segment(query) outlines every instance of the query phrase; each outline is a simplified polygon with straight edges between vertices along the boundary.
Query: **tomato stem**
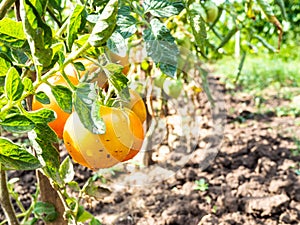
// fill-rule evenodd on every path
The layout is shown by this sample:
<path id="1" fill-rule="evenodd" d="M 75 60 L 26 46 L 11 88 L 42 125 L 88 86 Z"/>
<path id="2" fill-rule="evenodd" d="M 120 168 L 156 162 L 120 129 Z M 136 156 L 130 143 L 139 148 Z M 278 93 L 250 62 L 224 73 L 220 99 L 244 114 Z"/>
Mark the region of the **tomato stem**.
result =
<path id="1" fill-rule="evenodd" d="M 19 222 L 16 216 L 16 214 L 12 206 L 12 204 L 10 200 L 10 197 L 7 185 L 7 175 L 5 170 L 3 170 L 2 165 L 0 162 L 0 202 L 2 206 L 4 213 L 7 219 L 9 225 L 19 225 Z"/>

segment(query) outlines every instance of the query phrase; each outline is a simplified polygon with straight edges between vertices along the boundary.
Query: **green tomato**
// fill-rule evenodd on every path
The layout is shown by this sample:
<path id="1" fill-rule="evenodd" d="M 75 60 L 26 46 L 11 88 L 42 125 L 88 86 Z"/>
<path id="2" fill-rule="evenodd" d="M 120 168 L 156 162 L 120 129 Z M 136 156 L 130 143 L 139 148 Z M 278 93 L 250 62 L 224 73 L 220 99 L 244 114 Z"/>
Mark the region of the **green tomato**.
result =
<path id="1" fill-rule="evenodd" d="M 167 75 L 161 74 L 157 76 L 156 76 L 154 80 L 154 84 L 156 87 L 163 88 L 164 81 L 165 81 L 167 77 L 165 76 Z"/>
<path id="2" fill-rule="evenodd" d="M 217 19 L 218 13 L 218 8 L 216 4 L 210 1 L 207 1 L 205 4 L 206 16 L 207 14 L 206 22 L 210 23 L 215 21 Z"/>
<path id="3" fill-rule="evenodd" d="M 169 96 L 173 98 L 178 98 L 182 90 L 183 86 L 183 84 L 181 80 L 175 79 L 167 79 L 164 81 L 163 88 L 164 92 Z"/>

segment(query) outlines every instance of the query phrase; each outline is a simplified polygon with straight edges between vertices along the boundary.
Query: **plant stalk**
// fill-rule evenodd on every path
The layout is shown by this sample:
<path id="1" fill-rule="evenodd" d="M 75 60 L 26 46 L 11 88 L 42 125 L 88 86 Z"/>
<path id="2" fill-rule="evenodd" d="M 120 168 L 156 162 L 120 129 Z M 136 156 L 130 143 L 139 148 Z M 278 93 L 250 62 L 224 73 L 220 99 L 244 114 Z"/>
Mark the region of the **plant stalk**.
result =
<path id="1" fill-rule="evenodd" d="M 0 20 L 3 19 L 7 12 L 7 11 L 13 4 L 16 0 L 5 0 L 1 2 L 0 5 Z"/>
<path id="2" fill-rule="evenodd" d="M 1 165 L 0 163 L 0 202 L 9 225 L 19 225 L 19 222 L 16 216 L 16 214 L 13 208 L 12 204 L 10 200 L 9 192 L 7 186 L 7 175 L 5 170 L 2 170 Z"/>

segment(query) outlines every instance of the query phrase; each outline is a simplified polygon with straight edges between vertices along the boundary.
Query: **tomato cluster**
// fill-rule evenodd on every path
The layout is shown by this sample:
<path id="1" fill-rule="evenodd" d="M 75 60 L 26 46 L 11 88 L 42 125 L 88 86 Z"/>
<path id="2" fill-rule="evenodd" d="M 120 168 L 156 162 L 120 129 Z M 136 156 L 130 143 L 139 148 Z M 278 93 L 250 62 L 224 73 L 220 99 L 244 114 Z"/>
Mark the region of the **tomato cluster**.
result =
<path id="1" fill-rule="evenodd" d="M 134 157 L 141 149 L 144 137 L 143 123 L 146 119 L 146 108 L 143 100 L 137 92 L 133 90 L 129 89 L 130 97 L 130 101 L 124 104 L 122 108 L 100 105 L 100 114 L 105 124 L 106 130 L 104 134 L 95 134 L 86 129 L 80 120 L 78 115 L 75 111 L 70 114 L 61 109 L 55 99 L 51 91 L 51 86 L 60 85 L 67 86 L 67 83 L 61 74 L 57 73 L 53 77 L 49 78 L 47 83 L 41 84 L 36 92 L 42 91 L 50 98 L 50 104 L 43 104 L 34 97 L 32 107 L 33 111 L 42 108 L 47 108 L 56 112 L 56 119 L 48 124 L 56 133 L 59 138 L 63 139 L 67 150 L 74 160 L 80 164 L 94 170 L 97 169 L 110 167 L 120 162 L 126 161 Z M 78 59 L 73 63 L 82 63 L 85 69 L 78 71 L 73 64 L 68 64 L 64 71 L 73 85 L 77 85 L 79 81 L 78 77 L 87 76 L 94 73 L 97 73 L 90 82 L 96 82 L 100 88 L 106 88 L 108 84 L 106 75 L 102 72 L 98 71 L 99 67 L 91 61 L 86 59 Z M 128 59 L 119 57 L 115 55 L 111 58 L 113 62 L 125 64 L 122 72 L 126 75 L 129 70 Z"/>

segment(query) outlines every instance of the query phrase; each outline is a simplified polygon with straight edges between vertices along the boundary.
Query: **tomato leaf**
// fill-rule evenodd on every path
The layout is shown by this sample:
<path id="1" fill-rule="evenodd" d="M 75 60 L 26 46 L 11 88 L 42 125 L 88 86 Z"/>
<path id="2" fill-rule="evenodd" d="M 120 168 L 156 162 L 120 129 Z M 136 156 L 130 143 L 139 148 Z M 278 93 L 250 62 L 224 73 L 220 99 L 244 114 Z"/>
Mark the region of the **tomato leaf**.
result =
<path id="1" fill-rule="evenodd" d="M 157 0 L 145 0 L 143 3 L 143 7 L 145 11 L 145 13 L 150 12 L 153 16 L 160 17 L 165 17 L 163 18 L 174 16 L 172 15 L 177 15 L 184 9 L 184 5 L 181 1 L 177 1 Z"/>
<path id="2" fill-rule="evenodd" d="M 74 42 L 77 38 L 78 33 L 82 28 L 84 25 L 86 20 L 85 11 L 85 7 L 77 4 L 72 13 L 69 19 L 67 34 L 67 38 L 68 48 L 71 49 Z"/>
<path id="3" fill-rule="evenodd" d="M 77 88 L 75 92 L 74 93 L 73 102 L 75 110 L 79 116 L 80 120 L 87 129 L 93 133 L 98 134 L 104 134 L 105 132 L 105 124 L 100 115 L 100 105 L 96 91 L 96 88 L 94 83 L 81 83 Z"/>
<path id="4" fill-rule="evenodd" d="M 29 139 L 31 140 L 33 147 L 35 150 L 39 160 L 43 167 L 43 172 L 50 177 L 59 184 L 63 184 L 62 183 L 59 173 L 60 162 L 59 157 L 59 153 L 57 149 L 53 146 L 54 143 L 58 143 L 58 140 L 56 135 L 54 132 L 47 124 L 43 123 L 36 123 L 35 126 L 34 131 L 29 133 Z"/>
<path id="5" fill-rule="evenodd" d="M 24 33 L 22 24 L 21 22 L 17 22 L 14 20 L 9 18 L 5 18 L 1 20 L 0 21 L 0 40 L 10 47 L 17 48 L 19 48 L 23 46 L 26 40 L 26 37 Z"/>
<path id="6" fill-rule="evenodd" d="M 102 224 L 99 220 L 94 217 L 94 219 L 93 217 L 89 224 L 90 225 L 102 225 Z"/>
<path id="7" fill-rule="evenodd" d="M 49 109 L 44 108 L 36 111 L 31 111 L 26 113 L 26 116 L 35 123 L 47 123 L 52 121 L 56 119 L 56 117 L 55 112 Z"/>
<path id="8" fill-rule="evenodd" d="M 5 90 L 6 96 L 9 101 L 15 101 L 21 98 L 24 89 L 24 85 L 22 84 L 20 76 L 17 70 L 13 67 L 11 67 L 8 72 L 5 81 Z"/>
<path id="9" fill-rule="evenodd" d="M 170 33 L 170 31 L 166 28 L 164 24 L 159 21 L 159 20 L 155 18 L 150 21 L 151 29 L 146 29 L 143 33 L 143 37 L 146 42 L 146 47 L 147 55 L 151 57 L 154 61 L 166 75 L 173 77 L 177 76 L 176 75 L 177 65 L 179 51 L 177 46 L 174 41 L 175 40 Z"/>
<path id="10" fill-rule="evenodd" d="M 118 4 L 118 0 L 110 0 L 105 7 L 97 21 L 88 40 L 91 45 L 95 47 L 98 47 L 102 45 L 106 42 L 113 32 L 114 31 L 117 19 Z"/>
<path id="11" fill-rule="evenodd" d="M 22 83 L 24 86 L 24 90 L 32 93 L 34 90 L 32 80 L 27 77 L 24 77 L 22 81 Z"/>
<path id="12" fill-rule="evenodd" d="M 131 15 L 130 14 L 130 7 L 128 6 L 123 6 L 119 9 L 117 19 L 117 29 L 122 36 L 124 37 L 122 38 L 128 38 L 133 35 L 137 30 L 136 22 L 137 24 L 137 22 L 135 18 Z"/>
<path id="13" fill-rule="evenodd" d="M 84 222 L 88 220 L 93 218 L 93 215 L 85 210 L 83 206 L 79 206 L 78 212 L 76 216 L 76 221 L 80 222 Z"/>
<path id="14" fill-rule="evenodd" d="M 10 140 L 2 137 L 0 137 L 0 162 L 4 167 L 4 169 L 9 170 L 33 170 L 41 167 L 40 161 L 25 149 L 19 145 L 15 144 Z"/>
<path id="15" fill-rule="evenodd" d="M 22 133 L 25 132 L 31 131 L 35 126 L 34 122 L 25 116 L 23 115 L 17 114 L 7 118 L 0 122 L 0 125 L 6 130 L 10 132 Z"/>
<path id="16" fill-rule="evenodd" d="M 6 76 L 6 75 L 8 71 L 10 67 L 11 69 L 11 64 L 6 60 L 0 56 L 0 77 L 5 76 Z"/>
<path id="17" fill-rule="evenodd" d="M 61 109 L 66 112 L 69 113 L 73 112 L 72 111 L 72 91 L 68 90 L 70 89 L 66 87 L 61 85 L 56 85 L 58 86 L 53 86 L 51 90 L 52 93 Z"/>
<path id="18" fill-rule="evenodd" d="M 203 8 L 201 8 L 201 5 L 197 3 L 193 3 L 193 4 L 188 5 L 188 12 L 187 10 L 188 15 L 188 19 L 192 29 L 193 34 L 195 38 L 196 45 L 200 48 L 201 53 L 204 54 L 205 51 L 204 50 L 205 44 L 207 40 L 207 35 L 206 31 L 205 22 L 202 16 L 203 14 Z"/>
<path id="19" fill-rule="evenodd" d="M 46 202 L 36 202 L 34 206 L 33 212 L 37 218 L 39 218 L 46 222 L 50 222 L 55 221 L 58 215 L 58 213 L 57 213 L 54 205 L 50 203 Z"/>
<path id="20" fill-rule="evenodd" d="M 49 98 L 44 92 L 40 91 L 35 95 L 35 96 L 37 100 L 43 104 L 50 104 L 50 100 Z"/>
<path id="21" fill-rule="evenodd" d="M 110 50 L 116 54 L 121 55 L 119 54 L 124 54 L 124 51 L 125 53 L 127 49 L 127 45 L 126 42 L 124 38 L 119 32 L 115 31 L 108 40 L 107 43 L 107 45 Z"/>
<path id="22" fill-rule="evenodd" d="M 59 173 L 61 177 L 62 180 L 66 183 L 68 183 L 72 181 L 75 175 L 75 174 L 72 162 L 69 157 L 66 157 L 62 163 L 61 164 L 59 169 Z"/>
<path id="23" fill-rule="evenodd" d="M 51 64 L 52 54 L 51 43 L 52 45 L 52 32 L 50 27 L 45 23 L 43 21 L 37 10 L 29 0 L 20 0 L 20 13 L 22 20 L 23 25 L 26 35 L 30 48 L 34 61 L 35 65 L 47 66 Z"/>

